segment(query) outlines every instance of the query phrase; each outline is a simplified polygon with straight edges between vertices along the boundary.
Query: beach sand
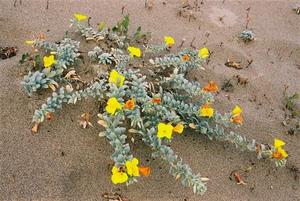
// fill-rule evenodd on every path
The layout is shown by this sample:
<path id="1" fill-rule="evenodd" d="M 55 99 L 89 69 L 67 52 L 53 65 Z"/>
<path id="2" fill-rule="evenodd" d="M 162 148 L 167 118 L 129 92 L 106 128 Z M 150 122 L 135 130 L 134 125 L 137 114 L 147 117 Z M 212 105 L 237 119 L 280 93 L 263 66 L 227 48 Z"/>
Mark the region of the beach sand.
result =
<path id="1" fill-rule="evenodd" d="M 285 147 L 289 154 L 287 166 L 300 168 L 300 135 L 287 135 L 287 129 L 280 123 L 285 119 L 282 102 L 284 85 L 289 85 L 288 93 L 300 92 L 300 17 L 292 9 L 292 5 L 298 1 L 210 1 L 204 0 L 199 11 L 194 12 L 196 19 L 190 19 L 176 15 L 182 2 L 175 0 L 155 1 L 152 10 L 145 9 L 143 0 L 126 0 L 122 1 L 110 0 L 50 0 L 46 10 L 46 0 L 23 0 L 21 5 L 17 1 L 16 8 L 13 0 L 0 0 L 0 46 L 17 46 L 19 51 L 16 57 L 0 61 L 0 108 L 1 112 L 0 141 L 0 201 L 14 200 L 18 201 L 33 200 L 102 200 L 101 194 L 106 193 L 117 192 L 133 201 L 169 201 L 190 201 L 194 200 L 221 201 L 260 201 L 264 200 L 289 201 L 300 201 L 300 189 L 299 176 L 289 168 L 276 169 L 272 161 L 260 161 L 251 153 L 239 151 L 229 144 L 211 141 L 204 136 L 189 133 L 173 138 L 172 147 L 194 171 L 210 179 L 207 183 L 208 190 L 204 196 L 193 195 L 191 188 L 185 188 L 168 173 L 168 167 L 164 161 L 151 158 L 151 150 L 139 141 L 132 148 L 134 155 L 140 158 L 141 164 L 151 166 L 152 172 L 148 178 L 140 178 L 138 183 L 128 186 L 113 186 L 110 180 L 112 161 L 110 157 L 112 149 L 107 140 L 98 136 L 99 128 L 91 128 L 84 130 L 79 127 L 78 120 L 82 113 L 89 112 L 93 113 L 95 125 L 97 106 L 94 100 L 90 99 L 81 102 L 77 105 L 66 105 L 63 110 L 56 112 L 54 121 L 43 124 L 38 134 L 33 136 L 30 131 L 32 114 L 46 100 L 46 96 L 35 95 L 28 98 L 20 83 L 23 78 L 22 69 L 17 63 L 23 53 L 31 50 L 23 44 L 25 40 L 32 39 L 34 34 L 45 33 L 49 41 L 59 41 L 69 26 L 73 13 L 78 12 L 92 16 L 91 24 L 95 26 L 98 22 L 103 21 L 112 26 L 122 17 L 121 8 L 125 5 L 124 14 L 130 14 L 132 33 L 139 24 L 146 31 L 152 32 L 153 39 L 150 43 L 160 43 L 165 35 L 173 35 L 179 47 L 181 39 L 187 39 L 182 47 L 188 47 L 195 36 L 193 45 L 198 48 L 206 46 L 213 52 L 209 63 L 204 66 L 206 70 L 196 70 L 188 76 L 192 79 L 204 84 L 213 79 L 220 85 L 226 79 L 239 75 L 248 79 L 249 83 L 245 86 L 236 86 L 234 92 L 220 92 L 216 97 L 216 108 L 221 112 L 228 112 L 238 103 L 244 110 L 245 123 L 238 131 L 248 137 L 254 138 L 261 142 L 272 144 L 275 137 L 282 139 L 287 143 Z M 246 10 L 250 6 L 250 20 L 249 27 L 255 34 L 256 40 L 248 44 L 244 44 L 238 38 L 239 33 L 245 29 Z M 254 60 L 248 68 L 240 70 L 229 68 L 224 65 L 228 58 L 247 64 L 247 60 Z M 247 185 L 239 185 L 229 179 L 230 172 L 239 169 Z M 240 170 L 250 167 L 251 171 L 245 172 Z"/>

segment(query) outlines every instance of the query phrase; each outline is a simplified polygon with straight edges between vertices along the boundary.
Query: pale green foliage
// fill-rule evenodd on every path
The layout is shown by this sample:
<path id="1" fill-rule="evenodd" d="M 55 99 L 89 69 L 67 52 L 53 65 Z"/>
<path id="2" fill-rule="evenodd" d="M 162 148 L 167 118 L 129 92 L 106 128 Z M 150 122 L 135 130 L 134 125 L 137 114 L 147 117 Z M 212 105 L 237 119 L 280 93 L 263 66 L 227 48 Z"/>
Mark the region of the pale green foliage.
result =
<path id="1" fill-rule="evenodd" d="M 34 47 L 43 49 L 48 54 L 53 52 L 55 55 L 56 63 L 50 68 L 44 68 L 43 70 L 34 72 L 30 72 L 23 78 L 22 84 L 24 88 L 29 95 L 32 95 L 32 92 L 35 92 L 39 90 L 49 88 L 49 85 L 52 84 L 57 85 L 57 83 L 63 80 L 62 73 L 63 75 L 64 70 L 68 68 L 68 66 L 74 65 L 78 59 L 79 53 L 78 54 L 79 46 L 79 42 L 72 40 L 68 38 L 64 38 L 59 45 L 54 43 L 50 43 L 45 41 L 35 40 Z"/>
<path id="2" fill-rule="evenodd" d="M 244 42 L 249 42 L 254 40 L 255 35 L 252 31 L 248 30 L 245 30 L 241 32 L 239 36 Z"/>
<path id="3" fill-rule="evenodd" d="M 24 87 L 27 93 L 31 96 L 32 92 L 36 92 L 37 90 L 42 89 L 48 88 L 49 84 L 56 84 L 58 83 L 51 78 L 52 77 L 47 77 L 45 72 L 41 71 L 43 72 L 35 71 L 37 72 L 29 72 L 28 75 L 26 75 L 21 83 Z"/>
<path id="4" fill-rule="evenodd" d="M 114 97 L 122 104 L 127 100 L 133 98 L 135 101 L 135 106 L 133 110 L 125 109 L 119 110 L 113 115 L 106 112 L 105 105 L 100 105 L 100 119 L 105 130 L 100 133 L 100 136 L 106 136 L 114 150 L 112 157 L 117 167 L 124 166 L 127 161 L 133 158 L 127 138 L 128 128 L 130 128 L 131 132 L 141 137 L 143 141 L 146 145 L 150 146 L 153 151 L 152 157 L 159 157 L 165 160 L 170 166 L 170 173 L 184 185 L 193 188 L 194 193 L 203 194 L 206 190 L 206 178 L 202 178 L 199 174 L 194 174 L 192 170 L 188 165 L 183 163 L 183 159 L 176 155 L 168 145 L 172 140 L 161 139 L 157 137 L 157 124 L 161 122 L 175 124 L 182 122 L 185 126 L 194 125 L 194 133 L 206 135 L 209 139 L 214 140 L 226 141 L 235 144 L 240 150 L 257 151 L 257 146 L 262 147 L 258 154 L 258 158 L 271 158 L 273 147 L 258 143 L 254 140 L 250 140 L 232 131 L 228 132 L 226 128 L 235 125 L 230 121 L 231 115 L 229 112 L 223 115 L 217 112 L 212 118 L 199 117 L 199 108 L 204 104 L 208 102 L 212 103 L 214 100 L 212 93 L 203 92 L 199 83 L 195 82 L 191 82 L 185 78 L 185 74 L 201 66 L 204 60 L 198 57 L 198 51 L 187 49 L 181 51 L 177 54 L 169 54 L 162 57 L 155 57 L 146 64 L 148 69 L 152 69 L 158 73 L 154 80 L 144 75 L 137 69 L 133 70 L 128 67 L 131 60 L 126 48 L 111 48 L 110 52 L 104 52 L 100 46 L 96 46 L 93 50 L 88 53 L 89 57 L 95 62 L 112 65 L 115 64 L 113 68 L 125 77 L 124 85 L 120 87 L 108 82 L 108 73 L 99 75 L 97 79 L 87 87 L 78 91 L 68 90 L 62 87 L 48 98 L 46 103 L 42 105 L 40 109 L 35 111 L 33 121 L 37 123 L 43 122 L 48 112 L 52 113 L 63 106 L 63 103 L 76 104 L 78 100 L 88 97 L 93 97 L 102 102 L 106 102 L 109 98 Z M 94 41 L 103 40 L 114 41 L 116 46 L 121 47 L 116 41 L 123 41 L 124 34 L 111 33 L 105 28 L 100 32 L 94 31 L 91 27 L 81 24 L 75 20 L 71 20 L 77 29 L 86 39 L 93 38 Z M 148 47 L 147 52 L 151 54 L 164 51 L 166 48 L 165 44 L 152 49 Z M 64 63 L 65 59 L 70 63 L 69 58 L 77 59 L 75 55 L 72 57 L 61 57 L 60 63 Z M 152 102 L 153 97 L 161 97 L 161 103 L 157 104 Z M 167 76 L 163 74 L 167 68 L 174 72 Z M 127 185 L 137 181 L 134 177 L 130 177 Z M 186 54 L 190 59 L 183 62 L 182 57 Z M 128 30 L 124 27 L 120 31 L 126 35 Z M 128 126 L 125 122 L 129 122 Z"/>
<path id="5" fill-rule="evenodd" d="M 102 49 L 98 46 L 96 47 L 91 51 L 89 53 L 88 51 L 88 55 L 92 60 L 97 61 L 101 64 L 112 64 L 113 60 L 113 55 L 109 53 L 103 52 L 102 53 Z"/>

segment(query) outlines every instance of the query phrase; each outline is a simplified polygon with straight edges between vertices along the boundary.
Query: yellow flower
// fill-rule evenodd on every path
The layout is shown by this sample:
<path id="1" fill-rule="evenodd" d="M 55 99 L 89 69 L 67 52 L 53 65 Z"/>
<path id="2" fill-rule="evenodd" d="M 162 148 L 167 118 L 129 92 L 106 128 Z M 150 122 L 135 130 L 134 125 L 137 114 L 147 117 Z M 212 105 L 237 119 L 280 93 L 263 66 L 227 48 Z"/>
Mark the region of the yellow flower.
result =
<path id="1" fill-rule="evenodd" d="M 157 137 L 160 138 L 166 137 L 167 139 L 171 139 L 172 136 L 173 126 L 170 124 L 159 123 L 158 126 L 158 128 Z"/>
<path id="2" fill-rule="evenodd" d="M 50 65 L 52 65 L 56 63 L 56 59 L 55 61 L 54 55 L 51 55 L 47 57 L 48 56 L 44 56 L 43 60 L 44 64 L 44 66 L 47 68 L 52 66 Z"/>
<path id="3" fill-rule="evenodd" d="M 241 114 L 242 113 L 242 109 L 238 106 L 234 106 L 236 107 L 232 110 L 232 116 L 237 116 Z"/>
<path id="4" fill-rule="evenodd" d="M 27 45 L 33 45 L 35 41 L 30 40 L 26 40 L 25 43 Z"/>
<path id="5" fill-rule="evenodd" d="M 175 41 L 173 37 L 169 36 L 165 36 L 164 39 L 165 43 L 168 47 L 172 47 L 175 43 Z"/>
<path id="6" fill-rule="evenodd" d="M 210 54 L 208 48 L 203 48 L 199 50 L 198 55 L 199 57 L 204 59 L 208 57 L 209 57 Z"/>
<path id="7" fill-rule="evenodd" d="M 282 148 L 285 144 L 285 142 L 279 139 L 275 138 L 274 141 L 274 146 L 276 150 L 273 152 L 272 156 L 277 159 L 280 160 L 281 160 L 288 157 L 288 155 L 286 151 Z"/>
<path id="8" fill-rule="evenodd" d="M 183 124 L 180 124 L 180 123 L 176 125 L 173 129 L 173 131 L 178 133 L 181 134 L 183 132 L 184 128 Z"/>
<path id="9" fill-rule="evenodd" d="M 119 87 L 123 86 L 125 79 L 125 77 L 117 72 L 116 70 L 112 70 L 110 73 L 109 81 L 110 83 L 114 83 L 115 85 Z"/>
<path id="10" fill-rule="evenodd" d="M 88 17 L 85 15 L 79 13 L 75 13 L 74 16 L 75 17 L 77 21 L 83 21 L 87 19 Z"/>
<path id="11" fill-rule="evenodd" d="M 201 117 L 209 117 L 209 118 L 213 116 L 214 112 L 214 109 L 208 104 L 206 104 L 202 106 L 199 111 Z"/>
<path id="12" fill-rule="evenodd" d="M 133 176 L 136 177 L 140 176 L 139 171 L 139 167 L 137 166 L 139 162 L 137 158 L 134 158 L 130 161 L 126 161 L 126 162 L 125 166 L 126 164 L 127 173 L 129 176 Z"/>
<path id="13" fill-rule="evenodd" d="M 242 124 L 244 119 L 243 118 L 242 114 L 241 116 L 242 110 L 239 106 L 234 106 L 236 107 L 232 110 L 231 115 L 232 113 L 231 121 L 235 123 Z"/>
<path id="14" fill-rule="evenodd" d="M 112 174 L 111 179 L 114 185 L 115 184 L 120 184 L 126 182 L 128 179 L 128 175 L 123 170 L 119 169 L 115 166 L 112 169 Z"/>
<path id="15" fill-rule="evenodd" d="M 137 57 L 141 57 L 141 52 L 140 48 L 134 47 L 133 46 L 129 46 L 128 49 L 128 50 L 130 53 L 131 57 L 135 57 L 133 56 Z"/>
<path id="16" fill-rule="evenodd" d="M 121 105 L 115 97 L 113 97 L 108 100 L 106 108 L 105 108 L 108 113 L 114 115 L 116 111 L 116 110 L 121 109 L 122 109 L 122 106 Z"/>
<path id="17" fill-rule="evenodd" d="M 274 147 L 277 148 L 284 146 L 286 143 L 283 141 L 279 139 L 275 138 L 274 141 Z"/>

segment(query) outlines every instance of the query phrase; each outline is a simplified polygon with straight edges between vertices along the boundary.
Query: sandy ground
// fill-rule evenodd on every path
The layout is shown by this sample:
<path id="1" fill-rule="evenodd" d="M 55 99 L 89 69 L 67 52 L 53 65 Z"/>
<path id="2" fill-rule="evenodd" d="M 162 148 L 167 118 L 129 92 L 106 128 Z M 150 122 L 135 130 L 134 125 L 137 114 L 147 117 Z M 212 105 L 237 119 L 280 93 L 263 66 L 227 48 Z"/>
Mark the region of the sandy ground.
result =
<path id="1" fill-rule="evenodd" d="M 286 148 L 290 154 L 288 166 L 300 167 L 300 154 L 299 135 L 293 136 L 287 134 L 287 128 L 281 125 L 284 114 L 281 101 L 284 85 L 289 85 L 289 92 L 300 92 L 300 70 L 297 66 L 300 62 L 300 17 L 290 9 L 295 1 L 214 1 L 205 0 L 200 12 L 196 12 L 196 19 L 191 20 L 175 15 L 181 3 L 176 0 L 166 0 L 166 6 L 157 0 L 152 10 L 145 10 L 144 1 L 134 0 L 119 1 L 113 0 L 50 0 L 49 9 L 45 10 L 47 0 L 24 0 L 14 8 L 12 0 L 0 0 L 0 46 L 18 46 L 20 50 L 17 57 L 0 61 L 0 107 L 1 111 L 0 142 L 0 200 L 101 200 L 101 194 L 107 192 L 119 192 L 133 201 L 146 200 L 182 200 L 236 201 L 257 200 L 300 201 L 300 181 L 289 168 L 276 169 L 271 161 L 258 161 L 252 154 L 239 152 L 232 146 L 225 143 L 212 142 L 203 136 L 188 134 L 178 137 L 173 141 L 172 146 L 176 151 L 194 170 L 209 178 L 207 193 L 202 197 L 194 195 L 190 188 L 184 188 L 168 174 L 168 167 L 160 160 L 150 158 L 151 151 L 140 143 L 133 147 L 134 154 L 141 159 L 142 163 L 153 168 L 150 178 L 141 178 L 138 183 L 127 188 L 123 186 L 113 186 L 110 181 L 111 148 L 105 139 L 99 138 L 97 129 L 80 130 L 77 120 L 83 112 L 96 111 L 96 106 L 93 100 L 84 101 L 77 106 L 67 106 L 55 115 L 55 121 L 43 125 L 38 135 L 32 136 L 30 132 L 31 118 L 35 109 L 45 101 L 45 97 L 39 96 L 27 97 L 20 84 L 22 78 L 20 67 L 16 64 L 22 53 L 29 50 L 24 44 L 25 39 L 31 39 L 34 34 L 44 32 L 49 40 L 59 40 L 69 25 L 69 20 L 74 12 L 82 12 L 92 17 L 92 25 L 102 20 L 112 25 L 121 18 L 121 7 L 125 4 L 125 13 L 130 13 L 132 26 L 142 25 L 143 29 L 153 33 L 153 42 L 159 42 L 164 35 L 173 35 L 179 45 L 182 38 L 187 38 L 184 47 L 189 46 L 190 41 L 195 37 L 194 45 L 199 48 L 205 44 L 213 53 L 206 71 L 198 70 L 189 77 L 204 83 L 212 79 L 221 84 L 223 80 L 237 74 L 249 79 L 249 84 L 245 87 L 238 86 L 233 93 L 221 92 L 217 97 L 217 108 L 221 111 L 227 111 L 236 104 L 240 104 L 244 109 L 245 122 L 240 132 L 245 135 L 267 143 L 272 143 L 275 136 L 287 142 Z M 256 34 L 256 41 L 247 45 L 237 40 L 237 35 L 244 29 L 246 10 L 249 6 L 251 19 L 249 26 Z M 228 178 L 232 170 L 249 167 L 253 163 L 251 172 L 241 174 L 247 183 L 246 187 L 237 184 Z M 228 57 L 244 62 L 253 58 L 253 62 L 247 69 L 237 70 L 223 66 Z M 256 102 L 250 101 L 256 96 Z M 230 94 L 230 100 L 225 96 Z M 223 16 L 223 21 L 218 20 Z"/>

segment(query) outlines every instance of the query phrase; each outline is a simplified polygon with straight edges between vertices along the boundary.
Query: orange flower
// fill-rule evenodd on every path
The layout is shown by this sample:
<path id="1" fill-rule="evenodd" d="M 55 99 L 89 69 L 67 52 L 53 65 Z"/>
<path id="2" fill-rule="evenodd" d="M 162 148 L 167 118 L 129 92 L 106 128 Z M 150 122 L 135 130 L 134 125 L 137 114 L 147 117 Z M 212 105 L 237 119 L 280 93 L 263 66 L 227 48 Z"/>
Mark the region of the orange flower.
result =
<path id="1" fill-rule="evenodd" d="M 149 176 L 151 171 L 150 167 L 141 166 L 140 168 L 139 166 L 139 170 L 140 174 L 141 174 L 146 177 L 148 177 Z"/>
<path id="2" fill-rule="evenodd" d="M 181 134 L 183 132 L 184 128 L 183 124 L 180 123 L 176 125 L 173 129 L 173 131 L 179 133 L 177 134 Z"/>
<path id="3" fill-rule="evenodd" d="M 280 160 L 284 159 L 284 158 L 282 154 L 283 153 L 278 152 L 280 151 L 275 151 L 275 153 L 274 151 L 272 155 L 273 157 L 274 158 L 278 160 Z"/>
<path id="4" fill-rule="evenodd" d="M 231 120 L 231 121 L 235 123 L 242 124 L 244 119 L 243 120 L 243 116 L 240 114 L 237 115 L 232 117 Z"/>
<path id="5" fill-rule="evenodd" d="M 214 81 L 210 81 L 203 89 L 203 91 L 208 92 L 217 92 L 218 91 L 218 87 L 216 83 Z"/>
<path id="6" fill-rule="evenodd" d="M 133 110 L 135 106 L 135 103 L 133 98 L 127 101 L 126 102 L 124 108 L 126 109 Z"/>
<path id="7" fill-rule="evenodd" d="M 190 59 L 189 55 L 186 54 L 182 56 L 182 60 L 185 62 L 190 60 Z"/>
<path id="8" fill-rule="evenodd" d="M 160 104 L 161 102 L 161 98 L 157 97 L 158 98 L 152 98 L 152 103 Z"/>

